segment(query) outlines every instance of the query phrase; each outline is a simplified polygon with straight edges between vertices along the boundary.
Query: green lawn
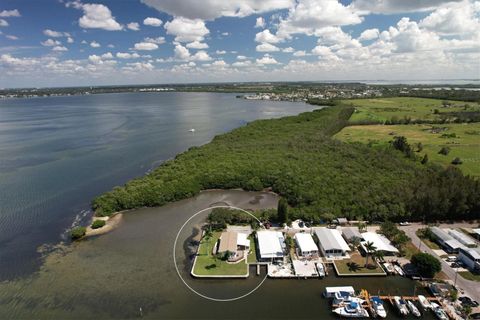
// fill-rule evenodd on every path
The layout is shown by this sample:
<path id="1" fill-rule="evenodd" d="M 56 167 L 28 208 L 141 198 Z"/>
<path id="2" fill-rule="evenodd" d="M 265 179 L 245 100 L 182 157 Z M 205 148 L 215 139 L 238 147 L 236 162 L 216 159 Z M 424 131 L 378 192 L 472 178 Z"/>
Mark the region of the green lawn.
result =
<path id="1" fill-rule="evenodd" d="M 344 128 L 334 136 L 343 141 L 369 143 L 373 145 L 384 145 L 392 141 L 394 136 L 405 136 L 410 144 L 416 149 L 416 144 L 421 143 L 424 149 L 416 154 L 421 157 L 428 153 L 429 160 L 446 166 L 451 165 L 451 161 L 458 156 L 464 162 L 459 167 L 465 174 L 469 174 L 475 176 L 480 176 L 480 123 L 470 123 L 468 124 L 449 124 L 431 125 L 427 124 L 417 125 L 378 125 L 350 126 Z M 447 147 L 451 149 L 447 156 L 438 153 L 442 147 Z M 454 134 L 457 137 L 446 137 Z"/>
<path id="2" fill-rule="evenodd" d="M 365 274 L 380 273 L 384 273 L 383 269 L 375 262 L 376 268 L 372 269 L 366 268 L 365 267 L 366 258 L 357 253 L 352 254 L 350 259 L 338 260 L 334 261 L 336 268 L 340 274 L 358 275 Z M 369 256 L 369 264 L 373 264 L 373 259 Z"/>
<path id="3" fill-rule="evenodd" d="M 414 254 L 422 252 L 410 241 L 409 242 L 405 244 L 403 248 L 404 250 L 404 252 L 405 258 L 410 259 Z"/>
<path id="4" fill-rule="evenodd" d="M 228 263 L 219 259 L 212 255 L 212 250 L 214 245 L 215 245 L 221 234 L 221 232 L 214 232 L 212 237 L 208 242 L 204 239 L 201 240 L 193 271 L 196 275 L 205 276 L 218 276 L 225 275 L 227 276 L 232 275 L 236 276 L 241 275 L 248 275 L 248 266 L 245 262 L 245 260 L 240 261 L 239 263 L 233 264 Z"/>
<path id="5" fill-rule="evenodd" d="M 459 272 L 459 276 L 460 275 L 464 278 L 468 280 L 476 281 L 480 281 L 480 274 L 473 273 L 469 271 L 464 271 L 466 272 Z"/>
<path id="6" fill-rule="evenodd" d="M 247 263 L 252 264 L 250 263 L 255 263 L 257 262 L 256 249 L 256 245 L 255 240 L 253 236 L 249 236 L 250 242 L 250 249 L 249 253 L 247 257 Z"/>
<path id="7" fill-rule="evenodd" d="M 436 99 L 401 97 L 396 97 L 394 98 L 360 99 L 346 100 L 342 101 L 347 104 L 351 104 L 355 106 L 356 110 L 350 119 L 350 122 L 369 121 L 375 121 L 382 123 L 393 118 L 398 120 L 407 117 L 414 119 L 435 120 L 440 118 L 442 113 L 461 111 L 479 111 L 480 107 L 478 103 L 473 103 L 458 101 L 449 101 L 452 105 L 445 108 L 442 104 L 444 100 Z M 435 115 L 434 110 L 437 109 L 439 113 Z M 464 105 L 471 106 L 465 110 Z"/>
<path id="8" fill-rule="evenodd" d="M 422 241 L 428 247 L 433 250 L 437 250 L 442 249 L 441 247 L 434 242 L 427 238 L 423 236 L 422 235 L 419 229 L 418 231 L 417 229 L 416 234 Z"/>

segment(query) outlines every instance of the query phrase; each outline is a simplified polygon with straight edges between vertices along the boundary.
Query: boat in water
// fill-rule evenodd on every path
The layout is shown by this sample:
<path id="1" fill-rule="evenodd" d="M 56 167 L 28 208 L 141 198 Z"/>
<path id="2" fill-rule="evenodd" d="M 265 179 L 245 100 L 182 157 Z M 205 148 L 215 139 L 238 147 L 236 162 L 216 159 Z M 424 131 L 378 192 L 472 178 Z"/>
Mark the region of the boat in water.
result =
<path id="1" fill-rule="evenodd" d="M 319 277 L 324 278 L 326 274 L 324 265 L 320 262 L 319 262 L 317 263 L 316 264 L 317 271 L 319 275 Z"/>
<path id="2" fill-rule="evenodd" d="M 411 313 L 412 314 L 416 317 L 421 317 L 421 312 L 419 310 L 412 301 L 409 300 L 405 303 L 407 303 L 407 306 Z"/>
<path id="3" fill-rule="evenodd" d="M 365 302 L 366 301 L 362 299 L 355 296 L 348 292 L 339 291 L 341 292 L 335 292 L 334 297 L 332 304 L 334 306 L 343 306 L 352 302 L 358 303 L 361 304 Z"/>
<path id="4" fill-rule="evenodd" d="M 387 262 L 383 263 L 383 265 L 388 274 L 395 274 L 395 270 L 392 264 Z"/>
<path id="5" fill-rule="evenodd" d="M 383 301 L 378 297 L 376 296 L 372 296 L 370 299 L 371 302 L 376 315 L 377 316 L 381 318 L 385 318 L 387 317 L 387 313 L 384 307 Z"/>
<path id="6" fill-rule="evenodd" d="M 349 318 L 369 318 L 369 315 L 366 309 L 363 308 L 360 303 L 355 302 L 351 302 L 347 304 L 346 304 L 342 307 L 337 308 L 333 310 L 334 313 L 342 317 Z"/>
<path id="7" fill-rule="evenodd" d="M 431 304 L 430 303 L 426 297 L 422 295 L 418 295 L 418 300 L 421 306 L 424 310 L 428 310 L 432 308 Z"/>
<path id="8" fill-rule="evenodd" d="M 393 266 L 397 274 L 398 273 L 400 276 L 404 276 L 405 275 L 403 270 L 399 265 L 395 265 Z"/>
<path id="9" fill-rule="evenodd" d="M 437 319 L 442 320 L 448 320 L 449 318 L 445 311 L 440 307 L 441 306 L 437 304 L 433 302 L 431 303 L 432 309 L 434 313 L 437 318 Z"/>
<path id="10" fill-rule="evenodd" d="M 395 305 L 397 308 L 400 314 L 405 316 L 409 314 L 409 311 L 407 306 L 405 300 L 401 299 L 399 296 L 395 296 L 394 299 Z"/>
<path id="11" fill-rule="evenodd" d="M 190 131 L 188 132 L 195 132 L 195 129 L 193 128 L 188 130 Z"/>

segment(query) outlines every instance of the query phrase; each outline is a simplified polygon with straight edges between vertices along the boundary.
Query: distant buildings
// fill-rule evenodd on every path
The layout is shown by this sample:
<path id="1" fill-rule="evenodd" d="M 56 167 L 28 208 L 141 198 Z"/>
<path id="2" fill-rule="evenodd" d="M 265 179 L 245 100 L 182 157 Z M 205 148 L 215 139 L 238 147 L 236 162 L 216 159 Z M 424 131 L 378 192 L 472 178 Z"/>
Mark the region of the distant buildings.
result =
<path id="1" fill-rule="evenodd" d="M 458 259 L 466 265 L 469 269 L 477 271 L 480 270 L 480 248 L 470 248 L 464 247 L 459 249 L 459 252 Z"/>
<path id="2" fill-rule="evenodd" d="M 452 229 L 448 229 L 447 233 L 462 244 L 468 247 L 474 247 L 476 246 L 476 242 L 472 238 L 465 234 L 457 230 Z"/>
<path id="3" fill-rule="evenodd" d="M 442 229 L 438 227 L 431 227 L 430 229 L 435 238 L 437 243 L 444 248 L 444 250 L 450 253 L 458 252 L 459 248 L 463 246 L 462 245 L 459 241 L 455 239 Z"/>

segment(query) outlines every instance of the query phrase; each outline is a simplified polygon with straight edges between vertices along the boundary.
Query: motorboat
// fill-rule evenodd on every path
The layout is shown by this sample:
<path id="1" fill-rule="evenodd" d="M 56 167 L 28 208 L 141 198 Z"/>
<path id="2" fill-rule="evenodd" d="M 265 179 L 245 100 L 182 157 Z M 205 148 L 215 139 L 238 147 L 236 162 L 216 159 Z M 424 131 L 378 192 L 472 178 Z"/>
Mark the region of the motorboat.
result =
<path id="1" fill-rule="evenodd" d="M 363 308 L 360 303 L 355 302 L 351 302 L 349 303 L 344 305 L 344 306 L 334 309 L 333 312 L 338 315 L 342 317 L 351 318 L 369 318 L 369 315 L 366 309 Z"/>
<path id="2" fill-rule="evenodd" d="M 188 130 L 190 131 L 188 132 L 195 132 L 195 129 L 193 128 Z"/>
<path id="3" fill-rule="evenodd" d="M 396 306 L 398 310 L 401 315 L 405 315 L 405 316 L 409 314 L 409 311 L 407 306 L 405 300 L 401 299 L 399 296 L 395 296 L 394 298 L 395 306 Z"/>
<path id="4" fill-rule="evenodd" d="M 424 310 L 428 310 L 432 308 L 432 307 L 429 301 L 426 297 L 422 295 L 418 295 L 418 300 L 421 306 Z"/>
<path id="5" fill-rule="evenodd" d="M 434 312 L 437 319 L 442 320 L 448 320 L 449 318 L 447 314 L 445 312 L 437 303 L 432 302 L 431 304 L 433 312 Z"/>
<path id="6" fill-rule="evenodd" d="M 349 303 L 354 302 L 361 304 L 366 301 L 363 300 L 363 299 L 356 297 L 349 293 L 340 291 L 341 292 L 335 292 L 333 302 L 332 300 L 332 305 L 335 306 L 342 306 Z"/>
<path id="7" fill-rule="evenodd" d="M 387 262 L 383 263 L 383 265 L 386 270 L 388 274 L 394 274 L 395 272 L 395 270 L 392 264 Z"/>
<path id="8" fill-rule="evenodd" d="M 398 265 L 395 265 L 393 266 L 395 270 L 400 276 L 404 276 L 404 272 L 402 268 Z"/>
<path id="9" fill-rule="evenodd" d="M 317 271 L 319 275 L 321 278 L 325 277 L 326 274 L 324 265 L 320 262 L 316 263 L 316 265 Z"/>
<path id="10" fill-rule="evenodd" d="M 407 301 L 407 306 L 410 312 L 416 317 L 421 317 L 421 312 L 419 310 L 412 301 L 408 300 Z"/>
<path id="11" fill-rule="evenodd" d="M 387 313 L 384 307 L 383 302 L 380 298 L 376 296 L 372 296 L 370 299 L 374 310 L 376 315 L 381 318 L 386 318 L 387 314 Z"/>

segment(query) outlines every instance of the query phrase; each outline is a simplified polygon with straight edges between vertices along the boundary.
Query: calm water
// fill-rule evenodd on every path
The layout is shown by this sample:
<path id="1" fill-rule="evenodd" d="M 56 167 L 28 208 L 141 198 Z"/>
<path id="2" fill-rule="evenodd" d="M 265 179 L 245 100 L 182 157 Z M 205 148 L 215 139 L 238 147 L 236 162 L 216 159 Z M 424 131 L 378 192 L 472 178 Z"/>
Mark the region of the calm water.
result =
<path id="1" fill-rule="evenodd" d="M 196 93 L 126 93 L 85 96 L 0 100 L 0 280 L 27 274 L 35 270 L 39 264 L 37 248 L 44 243 L 57 243 L 74 221 L 85 220 L 91 199 L 97 195 L 142 174 L 169 158 L 191 146 L 208 142 L 214 135 L 228 131 L 255 119 L 277 117 L 294 114 L 313 109 L 311 105 L 300 103 L 237 100 L 233 94 Z M 189 128 L 196 128 L 195 133 L 188 132 Z"/>
<path id="2" fill-rule="evenodd" d="M 202 193 L 196 197 L 158 208 L 147 208 L 126 213 L 120 226 L 109 234 L 77 243 L 48 256 L 40 271 L 25 278 L 0 283 L 0 318 L 71 319 L 94 318 L 98 319 L 123 318 L 170 319 L 251 319 L 255 318 L 286 319 L 334 319 L 327 301 L 320 296 L 325 286 L 340 285 L 353 285 L 357 290 L 364 288 L 373 292 L 396 294 L 412 294 L 416 282 L 399 277 L 359 278 L 337 278 L 331 275 L 322 280 L 277 280 L 267 279 L 259 289 L 247 297 L 233 302 L 213 302 L 200 297 L 191 292 L 179 279 L 172 259 L 174 254 L 181 261 L 179 270 L 188 283 L 200 292 L 219 298 L 228 298 L 248 292 L 262 280 L 263 276 L 253 275 L 247 280 L 196 280 L 189 277 L 184 248 L 189 245 L 188 238 L 192 233 L 193 224 L 186 227 L 179 237 L 179 245 L 174 253 L 173 244 L 178 231 L 184 222 L 196 212 L 213 204 L 224 203 L 248 209 L 275 207 L 277 202 L 276 196 L 268 193 L 251 193 L 239 191 L 213 191 Z M 397 319 L 396 312 L 389 308 L 389 319 Z M 432 314 L 427 314 L 423 319 L 433 319 Z"/>

